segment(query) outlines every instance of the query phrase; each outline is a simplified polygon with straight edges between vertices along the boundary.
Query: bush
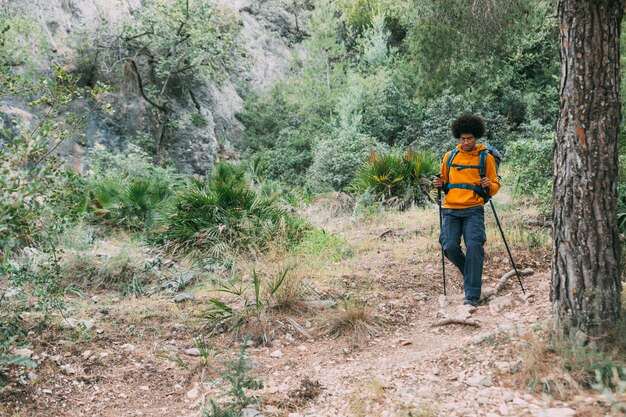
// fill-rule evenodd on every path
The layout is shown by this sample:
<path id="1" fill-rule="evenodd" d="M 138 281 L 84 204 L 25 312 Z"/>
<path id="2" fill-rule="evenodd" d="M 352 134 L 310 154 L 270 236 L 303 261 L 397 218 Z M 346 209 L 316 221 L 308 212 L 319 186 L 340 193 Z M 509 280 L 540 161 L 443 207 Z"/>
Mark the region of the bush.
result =
<path id="1" fill-rule="evenodd" d="M 371 152 L 368 159 L 358 170 L 350 186 L 351 190 L 358 195 L 368 194 L 368 196 L 373 195 L 373 202 L 396 206 L 403 210 L 415 204 L 422 205 L 428 201 L 428 196 L 432 186 L 431 179 L 438 171 L 438 162 L 429 153 L 415 153 L 411 147 L 403 154 L 397 150 L 385 151 L 378 154 Z"/>
<path id="2" fill-rule="evenodd" d="M 134 145 L 129 145 L 126 154 L 115 154 L 102 148 L 96 149 L 91 156 L 91 163 L 93 174 L 87 178 L 85 186 L 90 196 L 91 202 L 90 212 L 96 220 L 106 224 L 133 230 L 151 229 L 154 225 L 159 212 L 163 210 L 173 197 L 175 191 L 182 183 L 182 178 L 171 169 L 157 166 L 153 164 L 147 154 Z"/>
<path id="3" fill-rule="evenodd" d="M 515 188 L 517 192 L 532 196 L 538 199 L 544 210 L 548 210 L 550 205 L 552 181 L 552 141 L 545 139 L 543 140 L 521 140 L 509 144 L 506 156 L 507 163 L 510 167 L 510 172 L 515 174 Z"/>
<path id="4" fill-rule="evenodd" d="M 194 252 L 221 258 L 231 250 L 253 252 L 263 249 L 271 241 L 277 238 L 284 238 L 288 241 L 296 241 L 307 227 L 303 221 L 291 215 L 279 206 L 275 197 L 263 197 L 246 184 L 242 168 L 219 162 L 205 182 L 193 181 L 188 187 L 180 191 L 176 196 L 171 209 L 163 220 L 163 230 L 161 236 L 166 242 L 167 247 L 174 252 L 187 253 Z"/>

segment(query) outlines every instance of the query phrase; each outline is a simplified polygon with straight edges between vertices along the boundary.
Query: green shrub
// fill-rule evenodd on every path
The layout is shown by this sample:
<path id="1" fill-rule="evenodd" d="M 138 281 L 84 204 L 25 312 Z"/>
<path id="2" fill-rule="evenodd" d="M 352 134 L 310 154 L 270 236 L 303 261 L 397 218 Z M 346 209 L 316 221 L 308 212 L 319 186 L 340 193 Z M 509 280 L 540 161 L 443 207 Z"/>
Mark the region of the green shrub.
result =
<path id="1" fill-rule="evenodd" d="M 300 243 L 293 248 L 292 252 L 296 255 L 301 255 L 307 257 L 312 257 L 318 259 L 322 262 L 330 260 L 337 261 L 347 258 L 353 255 L 352 251 L 347 244 L 346 240 L 340 237 L 327 232 L 322 229 L 314 229 L 306 233 Z"/>
<path id="2" fill-rule="evenodd" d="M 170 168 L 165 168 L 154 165 L 146 154 L 134 145 L 129 145 L 126 154 L 115 154 L 102 148 L 95 150 L 91 156 L 91 166 L 94 174 L 87 178 L 85 186 L 90 196 L 91 202 L 90 212 L 97 221 L 110 225 L 121 227 L 131 230 L 151 229 L 154 225 L 159 212 L 163 210 L 173 197 L 176 189 L 182 184 L 182 178 Z"/>
<path id="3" fill-rule="evenodd" d="M 552 173 L 552 141 L 547 139 L 542 140 L 520 140 L 509 144 L 506 155 L 506 162 L 509 167 L 510 175 L 515 176 L 515 188 L 517 192 L 532 196 L 538 199 L 544 211 L 549 210 L 551 199 Z"/>
<path id="4" fill-rule="evenodd" d="M 176 195 L 171 209 L 165 216 L 162 223 L 163 229 L 161 236 L 168 248 L 174 252 L 187 253 L 194 252 L 221 258 L 232 250 L 254 252 L 264 248 L 274 239 L 283 238 L 287 241 L 298 240 L 306 226 L 304 222 L 288 213 L 279 206 L 276 197 L 264 197 L 246 185 L 243 168 L 221 163 L 215 166 L 213 171 L 204 183 L 195 181 Z"/>
<path id="5" fill-rule="evenodd" d="M 373 194 L 373 201 L 388 205 L 398 206 L 401 210 L 415 204 L 422 205 L 428 201 L 429 192 L 432 188 L 432 176 L 438 172 L 438 163 L 429 153 L 416 153 L 410 148 L 402 154 L 398 150 L 384 151 L 378 154 L 371 152 L 369 157 L 358 170 L 351 184 L 350 188 L 356 195 Z"/>

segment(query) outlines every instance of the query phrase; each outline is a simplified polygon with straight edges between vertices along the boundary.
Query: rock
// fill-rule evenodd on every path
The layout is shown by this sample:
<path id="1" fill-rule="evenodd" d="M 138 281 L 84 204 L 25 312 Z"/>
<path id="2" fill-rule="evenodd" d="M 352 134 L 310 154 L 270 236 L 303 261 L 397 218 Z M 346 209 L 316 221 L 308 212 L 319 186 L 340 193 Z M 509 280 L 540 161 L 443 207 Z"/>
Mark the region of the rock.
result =
<path id="1" fill-rule="evenodd" d="M 122 349 L 127 351 L 132 352 L 135 350 L 135 346 L 133 344 L 127 343 L 121 346 Z"/>
<path id="2" fill-rule="evenodd" d="M 189 293 L 180 293 L 182 294 L 178 294 L 174 297 L 174 301 L 177 303 L 181 303 L 187 301 L 191 301 L 195 300 L 195 296 L 193 294 Z"/>
<path id="3" fill-rule="evenodd" d="M 62 329 L 72 329 L 80 331 L 84 330 L 85 331 L 90 331 L 94 326 L 94 322 L 90 320 L 80 319 L 71 317 L 63 320 L 60 325 Z"/>
<path id="4" fill-rule="evenodd" d="M 72 368 L 69 364 L 65 364 L 65 365 L 60 366 L 61 371 L 68 375 L 71 375 L 76 373 L 75 369 Z"/>
<path id="5" fill-rule="evenodd" d="M 453 306 L 448 306 L 440 309 L 437 314 L 437 317 L 447 319 L 468 320 L 471 316 L 472 313 L 476 311 L 476 307 L 469 305 L 457 305 Z"/>
<path id="6" fill-rule="evenodd" d="M 516 405 L 523 408 L 527 408 L 528 407 L 528 403 L 524 400 L 518 397 L 515 397 L 512 402 Z"/>
<path id="7" fill-rule="evenodd" d="M 1 298 L 7 299 L 7 300 L 16 296 L 20 294 L 21 292 L 22 291 L 18 288 L 10 287 L 6 289 L 2 297 Z"/>
<path id="8" fill-rule="evenodd" d="M 497 314 L 502 310 L 508 307 L 512 307 L 512 301 L 510 297 L 511 296 L 500 296 L 502 297 L 497 297 L 493 299 L 489 302 L 489 308 L 492 314 Z"/>
<path id="9" fill-rule="evenodd" d="M 190 390 L 186 393 L 187 398 L 192 399 L 194 399 L 198 397 L 199 393 L 198 387 L 196 386 Z"/>
<path id="10" fill-rule="evenodd" d="M 193 356 L 200 356 L 201 351 L 197 348 L 187 348 L 189 349 L 185 349 L 184 352 L 186 355 Z"/>
<path id="11" fill-rule="evenodd" d="M 414 299 L 417 301 L 426 301 L 428 297 L 427 296 L 425 293 L 418 293 L 414 295 Z"/>
<path id="12" fill-rule="evenodd" d="M 279 350 L 274 350 L 270 355 L 270 357 L 275 358 L 281 358 L 283 357 L 283 353 Z"/>
<path id="13" fill-rule="evenodd" d="M 20 349 L 16 349 L 11 352 L 15 355 L 21 356 L 30 359 L 34 352 L 33 351 L 33 350 L 26 348 L 22 348 Z"/>
<path id="14" fill-rule="evenodd" d="M 467 385 L 475 387 L 481 387 L 479 386 L 489 387 L 493 385 L 492 379 L 490 375 L 487 376 L 477 375 L 476 376 L 468 378 L 464 381 Z"/>
<path id="15" fill-rule="evenodd" d="M 85 350 L 81 355 L 82 358 L 86 360 L 90 358 L 92 355 L 92 351 L 90 350 Z"/>
<path id="16" fill-rule="evenodd" d="M 314 308 L 322 309 L 335 307 L 338 303 L 334 300 L 307 300 L 303 302 L 307 307 Z"/>
<path id="17" fill-rule="evenodd" d="M 447 306 L 448 305 L 447 298 L 445 295 L 441 294 L 438 299 L 438 302 L 441 308 L 443 308 Z"/>
<path id="18" fill-rule="evenodd" d="M 247 407 L 241 410 L 241 417 L 264 417 L 264 414 L 260 411 L 254 408 L 250 407 Z"/>
<path id="19" fill-rule="evenodd" d="M 483 333 L 476 335 L 471 338 L 472 343 L 477 344 L 478 344 L 489 338 L 493 337 L 493 334 L 489 333 Z"/>
<path id="20" fill-rule="evenodd" d="M 544 409 L 539 411 L 539 417 L 572 417 L 576 416 L 576 411 L 571 408 L 550 408 Z"/>

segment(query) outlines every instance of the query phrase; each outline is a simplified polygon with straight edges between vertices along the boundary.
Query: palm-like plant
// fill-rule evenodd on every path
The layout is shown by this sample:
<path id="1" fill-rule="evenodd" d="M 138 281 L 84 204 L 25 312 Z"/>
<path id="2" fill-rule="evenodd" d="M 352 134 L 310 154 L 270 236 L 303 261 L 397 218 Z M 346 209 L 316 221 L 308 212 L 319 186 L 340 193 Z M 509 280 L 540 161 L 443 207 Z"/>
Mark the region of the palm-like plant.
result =
<path id="1" fill-rule="evenodd" d="M 168 242 L 168 246 L 173 252 L 187 253 L 194 252 L 208 254 L 220 259 L 229 249 L 253 252 L 261 249 L 271 240 L 278 236 L 283 236 L 289 239 L 297 238 L 305 228 L 304 224 L 280 207 L 275 197 L 263 197 L 247 186 L 244 177 L 244 171 L 237 167 L 225 164 L 218 164 L 211 175 L 205 183 L 195 183 L 178 193 L 169 214 L 164 218 L 165 238 Z"/>
<path id="2" fill-rule="evenodd" d="M 430 177 L 436 173 L 438 168 L 436 160 L 428 153 L 416 153 L 409 147 L 404 153 L 394 150 L 377 153 L 371 151 L 368 159 L 359 169 L 350 186 L 351 191 L 357 194 L 368 192 L 372 193 L 379 202 L 389 205 L 397 205 L 400 209 L 404 209 L 414 204 L 424 204 L 428 198 L 428 191 L 430 187 Z"/>

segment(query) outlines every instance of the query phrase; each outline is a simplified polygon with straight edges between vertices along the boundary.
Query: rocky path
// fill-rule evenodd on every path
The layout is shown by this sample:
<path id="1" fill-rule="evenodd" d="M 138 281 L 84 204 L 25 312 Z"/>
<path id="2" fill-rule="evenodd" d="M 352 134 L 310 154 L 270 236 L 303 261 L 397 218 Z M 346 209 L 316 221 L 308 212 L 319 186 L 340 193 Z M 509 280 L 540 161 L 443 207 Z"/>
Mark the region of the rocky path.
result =
<path id="1" fill-rule="evenodd" d="M 268 393 L 289 393 L 297 382 L 304 379 L 319 381 L 323 390 L 316 400 L 289 416 L 406 416 L 413 415 L 436 416 L 560 416 L 573 415 L 564 404 L 541 400 L 528 394 L 524 386 L 515 385 L 514 376 L 523 364 L 518 353 L 526 342 L 526 334 L 541 325 L 549 311 L 547 296 L 548 273 L 539 273 L 525 280 L 531 297 L 521 297 L 515 287 L 473 312 L 472 319 L 481 323 L 480 327 L 457 325 L 430 327 L 437 320 L 438 300 L 428 300 L 408 325 L 385 337 L 375 338 L 357 346 L 337 344 L 326 345 L 318 343 L 283 346 L 281 359 L 266 358 L 272 349 L 257 350 L 255 356 L 271 374 Z M 461 304 L 462 300 L 458 295 L 450 297 L 448 310 Z"/>

